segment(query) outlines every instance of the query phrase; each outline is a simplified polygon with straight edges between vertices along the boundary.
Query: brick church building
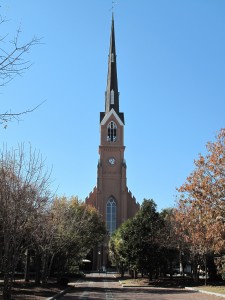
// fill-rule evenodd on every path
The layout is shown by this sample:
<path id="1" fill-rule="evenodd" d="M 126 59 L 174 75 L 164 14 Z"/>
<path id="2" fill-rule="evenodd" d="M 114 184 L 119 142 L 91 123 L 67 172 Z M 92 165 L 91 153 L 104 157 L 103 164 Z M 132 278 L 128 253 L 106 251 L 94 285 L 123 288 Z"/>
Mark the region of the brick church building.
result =
<path id="1" fill-rule="evenodd" d="M 109 235 L 125 221 L 134 216 L 139 209 L 139 205 L 132 193 L 128 190 L 126 176 L 126 163 L 124 157 L 125 146 L 124 143 L 124 127 L 125 123 L 124 118 L 124 113 L 119 110 L 119 96 L 117 76 L 116 51 L 115 43 L 114 18 L 112 15 L 112 20 L 109 55 L 108 60 L 108 68 L 107 85 L 105 95 L 105 108 L 104 112 L 100 112 L 100 131 L 99 160 L 97 168 L 97 184 L 89 195 L 85 200 L 86 204 L 94 206 L 101 214 L 106 225 Z M 104 247 L 101 245 L 93 259 L 93 265 L 98 268 L 106 264 L 106 257 Z"/>

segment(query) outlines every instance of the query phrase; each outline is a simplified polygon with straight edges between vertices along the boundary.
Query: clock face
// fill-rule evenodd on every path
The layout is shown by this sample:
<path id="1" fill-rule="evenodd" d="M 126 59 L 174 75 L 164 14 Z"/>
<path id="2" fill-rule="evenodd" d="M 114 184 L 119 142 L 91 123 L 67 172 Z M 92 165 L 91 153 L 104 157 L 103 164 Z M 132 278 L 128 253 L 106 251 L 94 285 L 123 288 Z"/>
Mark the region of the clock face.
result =
<path id="1" fill-rule="evenodd" d="M 115 165 L 116 160 L 114 160 L 116 159 L 112 157 L 108 159 L 108 163 L 113 166 L 114 165 Z"/>

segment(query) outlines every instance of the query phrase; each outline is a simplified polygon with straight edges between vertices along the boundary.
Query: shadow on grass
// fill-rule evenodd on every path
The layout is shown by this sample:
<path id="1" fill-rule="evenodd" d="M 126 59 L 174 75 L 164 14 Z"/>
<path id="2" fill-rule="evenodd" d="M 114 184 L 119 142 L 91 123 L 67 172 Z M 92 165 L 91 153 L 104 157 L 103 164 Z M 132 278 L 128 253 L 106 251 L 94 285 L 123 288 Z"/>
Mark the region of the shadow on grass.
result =
<path id="1" fill-rule="evenodd" d="M 12 300 L 22 299 L 37 300 L 45 299 L 49 297 L 53 296 L 66 288 L 65 286 L 61 286 L 54 282 L 49 283 L 44 287 L 38 286 L 34 283 L 32 282 L 26 283 L 23 281 L 16 281 L 13 286 L 12 291 Z M 0 285 L 0 290 L 2 291 L 3 284 Z M 2 299 L 2 293 L 0 293 L 0 299 Z"/>

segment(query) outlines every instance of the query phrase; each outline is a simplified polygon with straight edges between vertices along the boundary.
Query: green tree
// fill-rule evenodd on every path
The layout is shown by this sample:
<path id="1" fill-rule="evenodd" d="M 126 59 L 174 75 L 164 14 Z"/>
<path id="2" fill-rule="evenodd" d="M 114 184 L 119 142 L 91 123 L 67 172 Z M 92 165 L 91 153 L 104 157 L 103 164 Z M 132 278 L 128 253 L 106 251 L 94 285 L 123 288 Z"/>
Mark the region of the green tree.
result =
<path id="1" fill-rule="evenodd" d="M 112 265 L 116 266 L 120 273 L 122 278 L 124 275 L 124 271 L 126 256 L 124 245 L 124 239 L 123 241 L 121 234 L 124 226 L 125 227 L 129 227 L 129 225 L 131 221 L 129 220 L 128 220 L 121 225 L 120 228 L 115 231 L 111 237 L 109 243 L 109 257 L 112 263 Z"/>
<path id="2" fill-rule="evenodd" d="M 139 241 L 139 245 L 140 249 L 138 255 L 139 253 L 139 264 L 142 270 L 145 270 L 149 275 L 149 280 L 152 280 L 153 275 L 157 276 L 158 274 L 162 258 L 162 248 L 161 246 L 162 236 L 164 229 L 164 224 L 163 220 L 160 215 L 157 211 L 157 205 L 152 199 L 148 200 L 144 199 L 140 210 L 135 217 L 138 231 Z"/>
<path id="3" fill-rule="evenodd" d="M 153 274 L 157 276 L 162 259 L 162 239 L 164 228 L 164 223 L 163 219 L 157 211 L 157 207 L 154 201 L 144 199 L 140 210 L 133 219 L 131 219 L 124 223 L 116 232 L 113 236 L 110 242 L 110 247 L 111 255 L 118 265 L 126 265 L 131 271 L 132 269 L 135 277 L 138 271 L 149 273 L 149 278 L 151 281 Z"/>
<path id="4" fill-rule="evenodd" d="M 173 267 L 174 263 L 178 264 L 179 262 L 180 267 L 180 271 L 182 275 L 183 273 L 183 260 L 182 262 L 183 254 L 183 249 L 184 249 L 182 241 L 176 232 L 176 222 L 174 213 L 174 209 L 170 208 L 166 208 L 168 209 L 163 209 L 161 213 L 160 212 L 160 216 L 163 220 L 164 224 L 164 229 L 161 233 L 160 243 L 163 255 L 162 256 L 164 262 L 165 260 L 165 268 L 162 267 L 161 271 L 165 274 L 165 272 L 169 272 L 170 276 L 171 280 L 172 279 L 173 271 Z"/>
<path id="5" fill-rule="evenodd" d="M 138 234 L 137 225 L 135 221 L 135 217 L 134 219 L 130 219 L 123 224 L 120 229 L 121 240 L 119 244 L 120 248 L 119 247 L 120 253 L 119 251 L 120 257 L 120 266 L 123 266 L 123 264 L 129 268 L 127 269 L 132 270 L 134 278 L 135 276 L 136 278 L 137 274 L 137 273 L 140 268 L 139 262 L 140 258 L 139 254 L 140 252 L 140 248 Z"/>

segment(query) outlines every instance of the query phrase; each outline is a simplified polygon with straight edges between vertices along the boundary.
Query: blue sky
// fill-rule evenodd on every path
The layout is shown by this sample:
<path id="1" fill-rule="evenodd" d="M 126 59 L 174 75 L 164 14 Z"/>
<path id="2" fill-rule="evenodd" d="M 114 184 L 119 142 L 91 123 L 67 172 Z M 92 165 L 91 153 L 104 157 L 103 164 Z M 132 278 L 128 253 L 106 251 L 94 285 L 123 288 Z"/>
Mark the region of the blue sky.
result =
<path id="1" fill-rule="evenodd" d="M 120 90 L 120 109 L 125 115 L 125 157 L 127 164 L 127 185 L 140 204 L 144 198 L 153 198 L 159 209 L 174 206 L 177 187 L 183 183 L 194 167 L 194 161 L 200 153 L 205 153 L 206 141 L 213 141 L 216 134 L 224 125 L 225 115 L 225 0 L 118 0 L 115 9 L 115 26 L 119 92 Z M 15 147 L 21 142 L 30 143 L 33 149 L 39 150 L 45 160 L 46 168 L 52 169 L 52 191 L 57 190 L 58 195 L 77 195 L 83 201 L 96 184 L 98 155 L 98 148 L 100 140 L 99 129 L 99 112 L 104 110 L 104 93 L 106 88 L 107 66 L 111 21 L 111 0 L 47 0 L 1 1 L 1 14 L 10 21 L 1 26 L 1 35 L 8 34 L 7 40 L 11 41 L 17 28 L 21 26 L 21 41 L 27 41 L 35 35 L 42 38 L 43 44 L 31 49 L 28 58 L 34 65 L 20 77 L 16 78 L 0 91 L 1 103 L 1 112 L 8 110 L 19 111 L 33 107 L 46 100 L 44 104 L 31 114 L 24 116 L 22 122 L 12 122 L 7 129 L 1 129 L 0 143 Z"/>

